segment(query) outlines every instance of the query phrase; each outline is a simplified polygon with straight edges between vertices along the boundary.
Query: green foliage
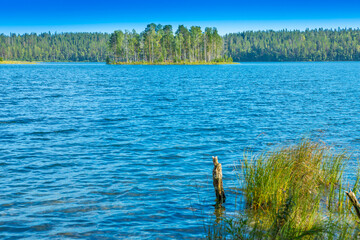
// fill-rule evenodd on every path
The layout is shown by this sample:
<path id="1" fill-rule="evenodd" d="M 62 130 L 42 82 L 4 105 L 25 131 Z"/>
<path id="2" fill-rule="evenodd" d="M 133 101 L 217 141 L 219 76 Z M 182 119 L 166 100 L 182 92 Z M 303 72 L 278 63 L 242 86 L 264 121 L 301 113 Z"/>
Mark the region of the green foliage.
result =
<path id="1" fill-rule="evenodd" d="M 231 55 L 235 61 L 240 61 L 244 62 L 249 61 L 360 61 L 360 29 L 342 29 L 332 30 L 319 28 L 319 29 L 301 31 L 297 30 L 291 31 L 286 30 L 276 31 L 248 31 L 240 33 L 233 33 L 224 35 L 225 55 Z"/>
<path id="2" fill-rule="evenodd" d="M 43 61 L 47 62 L 58 61 L 77 61 L 104 62 L 106 57 L 108 54 L 107 49 L 107 45 L 110 35 L 101 33 L 63 33 L 59 34 L 43 33 L 38 35 L 34 33 L 30 34 L 26 34 L 20 35 L 12 34 L 8 36 L 0 33 L 0 56 L 8 60 L 31 61 Z"/>
<path id="3" fill-rule="evenodd" d="M 211 61 L 213 62 L 219 63 L 222 62 L 228 62 L 224 59 L 226 58 L 216 58 Z"/>
<path id="4" fill-rule="evenodd" d="M 343 180 L 343 172 L 350 157 L 344 153 L 336 153 L 332 151 L 325 145 L 307 140 L 303 140 L 296 145 L 265 153 L 257 157 L 246 157 L 242 162 L 239 177 L 244 180 L 243 191 L 247 209 L 241 209 L 240 217 L 226 218 L 207 229 L 208 239 L 349 239 L 358 238 L 359 230 L 356 214 L 351 213 L 352 205 L 347 199 L 343 188 L 350 185 Z M 357 179 L 354 185 L 354 193 L 358 191 L 357 187 L 359 180 L 359 168 L 358 170 Z"/>
<path id="5" fill-rule="evenodd" d="M 122 31 L 116 31 L 110 35 L 109 48 L 116 62 L 124 62 L 128 63 L 137 62 L 145 62 L 149 63 L 170 62 L 176 63 L 183 62 L 219 62 L 221 58 L 225 63 L 223 52 L 223 40 L 216 28 L 206 28 L 204 34 L 199 26 L 192 26 L 190 30 L 183 25 L 179 26 L 174 35 L 171 24 L 163 26 L 152 23 L 148 25 L 144 31 L 139 34 L 133 30 L 132 32 L 126 31 L 124 37 Z"/>
<path id="6" fill-rule="evenodd" d="M 4 61 L 2 57 L 0 57 L 0 62 Z"/>
<path id="7" fill-rule="evenodd" d="M 110 64 L 110 60 L 111 61 L 109 56 L 107 56 L 106 59 L 106 64 Z"/>

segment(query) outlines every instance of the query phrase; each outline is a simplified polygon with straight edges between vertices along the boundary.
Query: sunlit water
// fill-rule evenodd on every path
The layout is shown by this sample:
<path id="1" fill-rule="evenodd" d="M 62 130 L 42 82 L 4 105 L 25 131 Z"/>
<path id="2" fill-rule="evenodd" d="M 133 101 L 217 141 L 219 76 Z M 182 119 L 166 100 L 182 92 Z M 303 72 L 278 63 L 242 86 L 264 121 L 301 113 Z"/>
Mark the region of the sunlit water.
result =
<path id="1" fill-rule="evenodd" d="M 318 138 L 335 147 L 349 149 L 356 157 L 360 142 L 360 62 L 338 63 L 264 63 L 218 66 L 107 66 L 103 64 L 50 64 L 28 65 L 0 65 L 0 239 L 65 239 L 69 238 L 94 239 L 165 239 L 200 238 L 204 236 L 204 225 L 213 217 L 215 196 L 212 185 L 212 156 L 216 154 L 223 165 L 224 182 L 227 195 L 226 214 L 231 214 L 242 204 L 235 202 L 236 192 L 231 190 L 238 185 L 234 168 L 243 157 L 245 148 L 255 153 L 283 144 L 289 144 L 305 136 Z"/>

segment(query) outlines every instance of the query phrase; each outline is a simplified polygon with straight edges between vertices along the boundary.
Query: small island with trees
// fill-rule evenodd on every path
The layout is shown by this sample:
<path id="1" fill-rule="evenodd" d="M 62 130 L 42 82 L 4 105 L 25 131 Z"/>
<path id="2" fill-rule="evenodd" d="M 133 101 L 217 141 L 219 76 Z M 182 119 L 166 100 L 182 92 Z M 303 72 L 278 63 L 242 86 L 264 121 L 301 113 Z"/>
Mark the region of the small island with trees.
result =
<path id="1" fill-rule="evenodd" d="M 206 27 L 204 33 L 199 26 L 193 26 L 189 29 L 183 25 L 179 26 L 174 35 L 172 25 L 164 25 L 151 23 L 147 25 L 144 31 L 139 34 L 135 30 L 131 31 L 116 31 L 110 35 L 109 43 L 110 55 L 106 60 L 106 64 L 127 65 L 180 65 L 201 65 L 226 64 L 233 63 L 233 59 L 224 54 L 224 44 L 223 39 L 219 34 L 216 28 Z"/>

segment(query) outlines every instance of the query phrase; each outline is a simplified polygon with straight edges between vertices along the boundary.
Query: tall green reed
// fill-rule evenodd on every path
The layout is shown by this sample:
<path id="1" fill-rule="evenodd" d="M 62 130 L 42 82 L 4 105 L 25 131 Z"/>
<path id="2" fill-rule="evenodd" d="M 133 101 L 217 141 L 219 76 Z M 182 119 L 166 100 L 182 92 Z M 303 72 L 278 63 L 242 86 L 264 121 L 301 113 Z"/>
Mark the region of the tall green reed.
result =
<path id="1" fill-rule="evenodd" d="M 345 168 L 351 157 L 345 152 L 333 152 L 331 148 L 320 142 L 315 142 L 305 138 L 297 144 L 287 147 L 280 148 L 264 153 L 259 156 L 246 156 L 241 162 L 241 168 L 237 170 L 243 186 L 243 193 L 246 203 L 246 208 L 241 210 L 241 217 L 224 219 L 221 224 L 217 223 L 217 228 L 221 234 L 207 234 L 209 239 L 333 239 L 352 239 L 358 236 L 358 220 L 352 212 L 352 204 L 346 199 L 345 189 L 350 187 L 349 183 L 345 181 L 344 174 Z M 360 174 L 359 168 L 355 168 L 357 173 L 353 188 L 355 195 L 358 191 Z"/>

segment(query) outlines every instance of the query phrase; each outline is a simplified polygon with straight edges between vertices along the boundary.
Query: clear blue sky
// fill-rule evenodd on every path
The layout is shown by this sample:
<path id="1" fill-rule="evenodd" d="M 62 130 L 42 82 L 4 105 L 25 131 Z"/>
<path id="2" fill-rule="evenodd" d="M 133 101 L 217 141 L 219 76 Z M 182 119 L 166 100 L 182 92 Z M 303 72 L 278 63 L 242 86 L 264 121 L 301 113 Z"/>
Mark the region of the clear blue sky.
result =
<path id="1" fill-rule="evenodd" d="M 134 29 L 141 32 L 148 23 L 172 24 L 175 30 L 180 23 L 189 26 L 196 25 L 201 27 L 212 26 L 217 27 L 221 34 L 247 30 L 286 29 L 327 28 L 349 27 L 360 28 L 360 0 L 325 1 L 311 0 L 289 0 L 285 1 L 275 0 L 233 0 L 225 1 L 203 0 L 199 1 L 193 0 L 172 1 L 156 0 L 129 0 L 125 1 L 120 0 L 13 0 L 0 0 L 0 33 L 10 34 L 8 33 L 55 32 L 112 32 L 118 29 Z"/>

